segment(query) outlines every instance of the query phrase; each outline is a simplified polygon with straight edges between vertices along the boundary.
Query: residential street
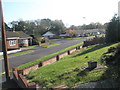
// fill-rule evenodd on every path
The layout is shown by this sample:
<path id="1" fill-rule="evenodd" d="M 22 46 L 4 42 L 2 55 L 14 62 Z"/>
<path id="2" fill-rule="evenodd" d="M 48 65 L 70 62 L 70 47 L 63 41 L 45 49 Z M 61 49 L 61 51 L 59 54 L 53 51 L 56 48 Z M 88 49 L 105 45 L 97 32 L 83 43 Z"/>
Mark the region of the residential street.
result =
<path id="1" fill-rule="evenodd" d="M 64 40 L 56 41 L 52 41 L 52 43 L 62 43 L 59 45 L 54 46 L 47 48 L 37 47 L 30 49 L 35 51 L 24 55 L 17 56 L 9 59 L 10 68 L 19 66 L 20 65 L 24 64 L 28 62 L 33 61 L 42 57 L 56 52 L 60 50 L 68 47 L 76 44 L 84 41 L 85 40 L 87 39 L 75 39 L 71 40 Z M 3 60 L 0 60 L 0 63 L 1 65 L 4 64 Z M 3 69 L 4 71 L 4 66 Z M 0 71 L 1 73 L 1 69 Z"/>
<path id="2" fill-rule="evenodd" d="M 86 40 L 87 39 L 74 39 L 70 40 L 65 40 L 53 41 L 50 43 L 62 43 L 59 45 L 53 46 L 48 48 L 36 47 L 35 47 L 29 50 L 31 50 L 35 51 L 27 54 L 14 57 L 10 58 L 9 60 L 10 68 L 19 66 L 20 65 L 24 64 L 28 62 L 33 61 L 42 57 L 56 52 L 60 50 L 76 44 L 82 42 Z M 1 80 L 0 83 L 4 82 L 5 80 L 5 76 L 3 76 L 2 78 L 2 82 Z M 3 60 L 0 60 L 0 64 L 3 65 L 4 65 L 4 64 Z M 0 67 L 0 71 L 1 73 L 4 69 L 4 66 L 2 69 Z M 12 78 L 12 73 L 11 75 L 11 80 Z"/>

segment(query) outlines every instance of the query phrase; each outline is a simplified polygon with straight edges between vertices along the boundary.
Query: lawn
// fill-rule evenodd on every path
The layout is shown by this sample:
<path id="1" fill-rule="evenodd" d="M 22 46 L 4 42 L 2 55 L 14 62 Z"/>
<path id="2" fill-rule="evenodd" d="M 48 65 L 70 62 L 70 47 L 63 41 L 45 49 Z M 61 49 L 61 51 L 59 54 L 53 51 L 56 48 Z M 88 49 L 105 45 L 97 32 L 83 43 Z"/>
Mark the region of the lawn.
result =
<path id="1" fill-rule="evenodd" d="M 55 44 L 51 44 L 46 46 L 41 46 L 44 48 L 48 48 L 54 46 L 62 44 L 60 43 L 53 43 Z"/>
<path id="2" fill-rule="evenodd" d="M 83 44 L 83 42 L 77 44 L 64 49 L 57 52 L 49 55 L 47 56 L 45 56 L 41 58 L 27 63 L 19 66 L 17 67 L 23 69 L 29 67 L 33 65 L 38 64 L 41 62 L 39 61 L 43 61 L 48 59 L 59 54 L 69 50 Z"/>
<path id="3" fill-rule="evenodd" d="M 99 70 L 95 70 L 87 72 L 83 72 L 81 68 L 79 67 L 87 66 L 87 62 L 91 60 L 97 61 L 99 65 L 100 63 L 100 61 L 99 60 L 103 53 L 107 52 L 108 48 L 116 45 L 118 44 L 110 44 L 112 45 L 107 44 L 105 45 L 95 45 L 84 50 L 80 51 L 75 54 L 64 57 L 64 58 L 57 62 L 46 66 L 45 67 L 41 67 L 38 69 L 34 71 L 32 71 L 27 75 L 27 79 L 28 78 L 30 82 L 32 81 L 37 83 L 43 87 L 51 87 L 57 85 L 63 84 L 68 86 L 70 87 L 75 86 L 79 84 L 86 83 L 92 81 L 100 80 L 102 75 L 103 75 L 105 71 L 103 70 L 105 69 Z"/>

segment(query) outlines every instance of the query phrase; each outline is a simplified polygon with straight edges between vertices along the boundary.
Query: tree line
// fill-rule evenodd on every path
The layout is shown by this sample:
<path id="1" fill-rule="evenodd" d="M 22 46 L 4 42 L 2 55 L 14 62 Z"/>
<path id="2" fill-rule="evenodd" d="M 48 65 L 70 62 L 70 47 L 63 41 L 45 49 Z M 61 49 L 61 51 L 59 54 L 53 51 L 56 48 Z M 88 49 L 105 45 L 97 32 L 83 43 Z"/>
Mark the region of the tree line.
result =
<path id="1" fill-rule="evenodd" d="M 16 31 L 21 31 L 25 32 L 25 33 L 30 35 L 41 36 L 48 31 L 50 31 L 56 34 L 57 35 L 59 35 L 66 32 L 64 31 L 70 29 L 73 30 L 81 30 L 85 29 L 83 30 L 92 29 L 102 29 L 106 27 L 106 24 L 102 25 L 102 24 L 98 22 L 96 23 L 91 23 L 87 25 L 83 24 L 85 25 L 80 25 L 78 26 L 72 25 L 68 27 L 66 27 L 62 20 L 58 20 L 44 19 L 39 19 L 35 20 L 30 20 L 22 21 L 24 20 L 14 21 L 10 22 L 11 27 L 12 26 L 11 28 L 5 23 L 6 30 L 9 31 L 15 30 Z"/>

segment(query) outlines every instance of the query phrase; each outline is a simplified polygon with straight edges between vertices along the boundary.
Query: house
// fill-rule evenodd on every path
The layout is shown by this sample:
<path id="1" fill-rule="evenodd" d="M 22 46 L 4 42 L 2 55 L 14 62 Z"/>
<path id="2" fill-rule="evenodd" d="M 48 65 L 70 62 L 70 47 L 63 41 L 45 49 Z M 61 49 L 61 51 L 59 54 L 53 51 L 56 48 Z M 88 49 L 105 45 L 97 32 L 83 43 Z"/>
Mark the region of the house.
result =
<path id="1" fill-rule="evenodd" d="M 76 30 L 76 36 L 84 36 L 89 35 L 93 36 L 101 34 L 105 34 L 105 30 L 103 29 L 90 29 L 86 30 Z"/>
<path id="2" fill-rule="evenodd" d="M 62 38 L 68 38 L 69 36 L 69 34 L 60 34 L 59 37 Z"/>
<path id="3" fill-rule="evenodd" d="M 48 38 L 52 38 L 56 35 L 49 31 L 42 35 L 43 36 Z"/>
<path id="4" fill-rule="evenodd" d="M 13 31 L 7 31 L 6 34 L 7 42 L 8 48 L 15 47 L 20 47 L 32 45 L 32 37 L 28 35 L 21 31 L 17 31 L 11 32 Z"/>
<path id="5" fill-rule="evenodd" d="M 20 47 L 32 45 L 32 37 L 28 35 L 21 31 L 17 31 L 11 32 L 13 31 L 7 31 L 6 34 L 6 38 L 7 48 L 8 50 L 19 49 Z M 0 51 L 2 51 L 2 40 L 0 40 Z"/>

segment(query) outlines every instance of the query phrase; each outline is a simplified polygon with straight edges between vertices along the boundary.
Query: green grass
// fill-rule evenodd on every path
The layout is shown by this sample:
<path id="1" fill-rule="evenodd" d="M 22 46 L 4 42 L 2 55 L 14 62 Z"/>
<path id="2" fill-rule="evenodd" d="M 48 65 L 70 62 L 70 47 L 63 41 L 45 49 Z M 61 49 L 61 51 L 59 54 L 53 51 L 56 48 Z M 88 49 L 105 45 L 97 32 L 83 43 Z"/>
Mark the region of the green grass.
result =
<path id="1" fill-rule="evenodd" d="M 26 51 L 20 52 L 13 54 L 7 56 L 10 57 L 21 55 L 28 53 L 33 52 L 33 50 L 28 50 Z M 0 58 L 1 59 L 4 57 L 2 56 Z"/>
<path id="2" fill-rule="evenodd" d="M 69 47 L 59 51 L 55 53 L 51 54 L 47 56 L 45 56 L 41 58 L 27 63 L 19 66 L 17 67 L 23 69 L 29 67 L 33 65 L 38 64 L 41 62 L 39 61 L 43 61 L 48 59 L 59 54 L 69 50 L 83 44 L 83 42 L 81 43 L 79 43 L 75 45 Z"/>
<path id="3" fill-rule="evenodd" d="M 91 81 L 95 81 L 99 80 L 105 71 L 103 70 L 105 69 L 99 70 L 95 70 L 87 72 L 83 72 L 81 68 L 80 70 L 80 67 L 85 66 L 89 65 L 88 64 L 88 60 L 89 61 L 93 60 L 98 62 L 99 65 L 100 63 L 100 61 L 99 60 L 103 53 L 107 52 L 108 48 L 111 47 L 118 45 L 116 44 L 110 44 L 112 45 L 106 44 L 108 45 L 95 45 L 86 49 L 76 53 L 77 54 L 67 56 L 62 59 L 59 61 L 55 63 L 48 65 L 44 67 L 40 67 L 40 68 L 34 71 L 32 71 L 28 74 L 27 78 L 29 78 L 31 83 L 31 81 L 38 83 L 38 84 L 43 86 L 44 87 L 51 87 L 57 85 L 63 84 L 68 86 L 71 87 L 79 84 L 86 83 Z"/>
<path id="4" fill-rule="evenodd" d="M 52 44 L 45 46 L 41 46 L 44 48 L 52 47 L 53 46 L 60 45 L 62 43 L 54 43 L 56 44 Z"/>

